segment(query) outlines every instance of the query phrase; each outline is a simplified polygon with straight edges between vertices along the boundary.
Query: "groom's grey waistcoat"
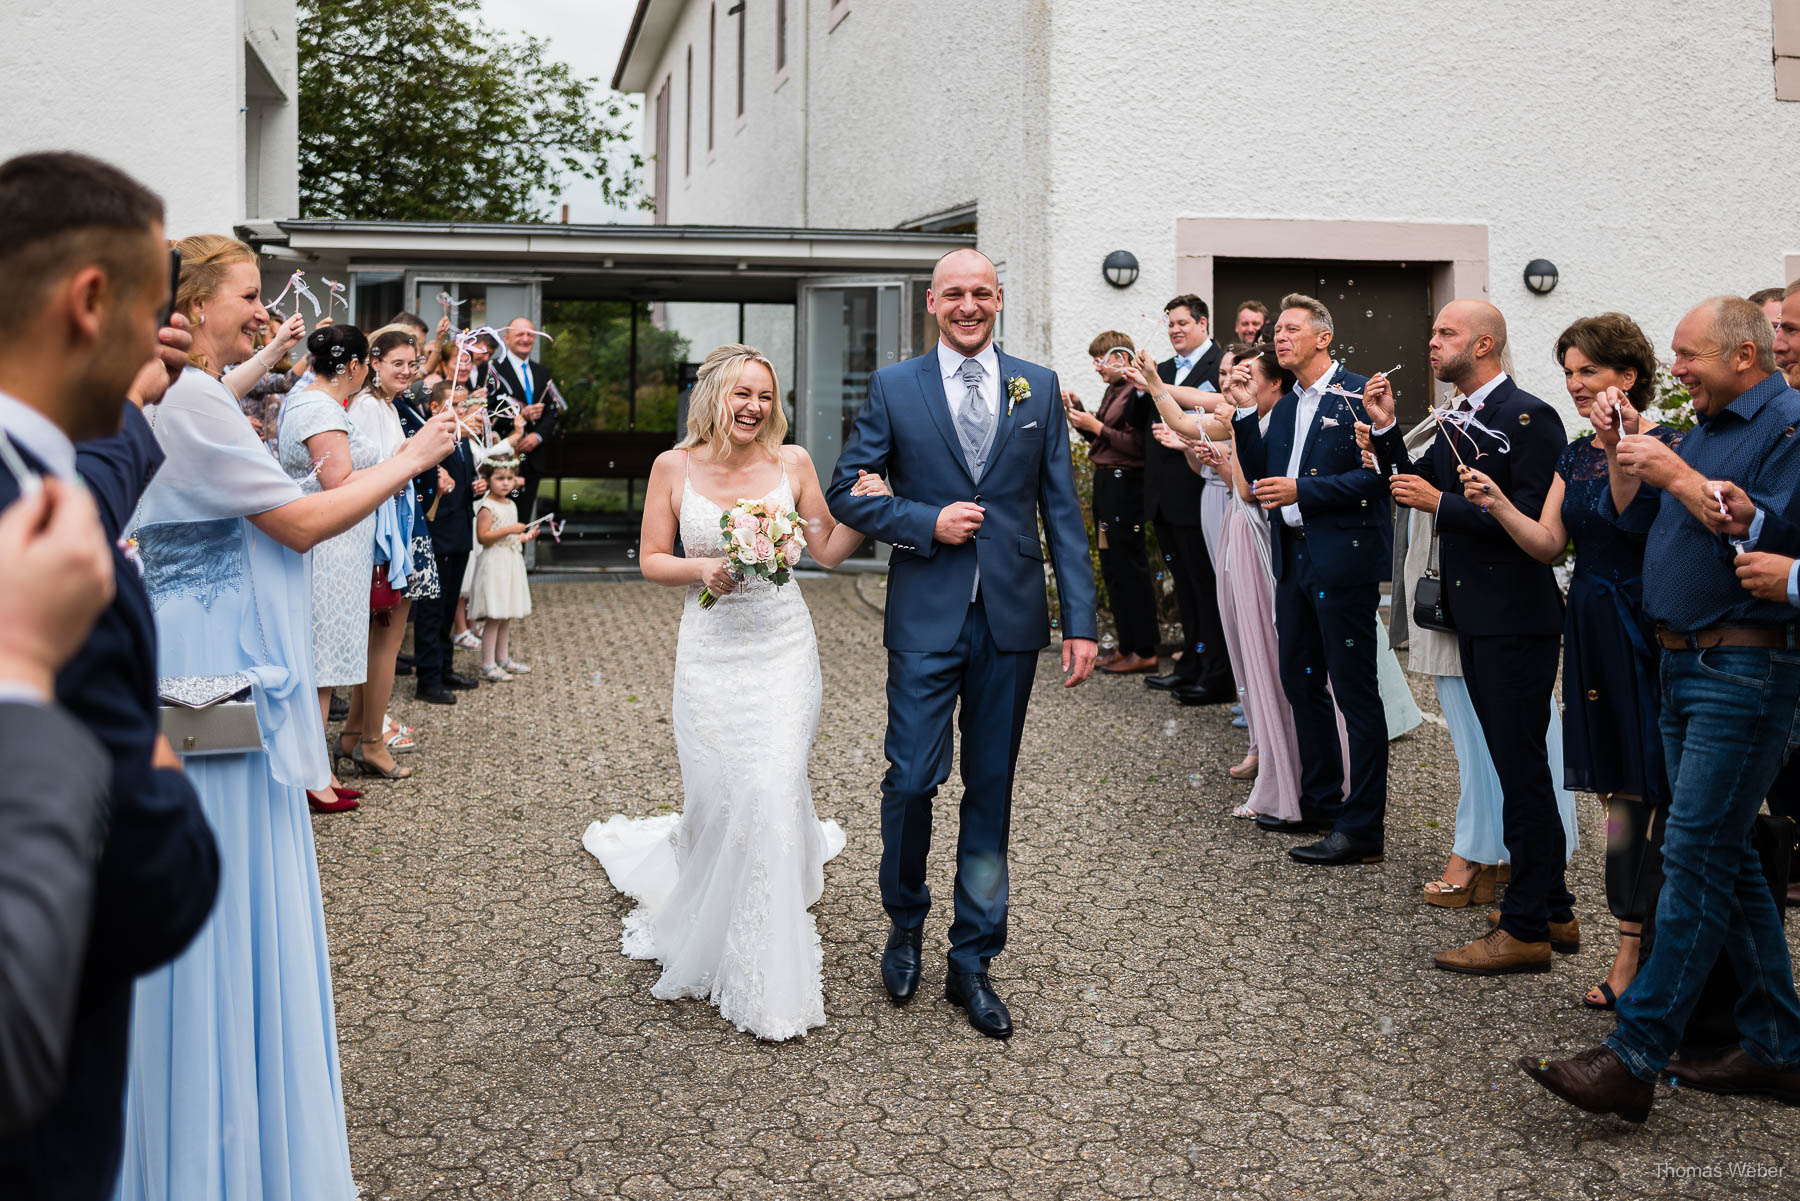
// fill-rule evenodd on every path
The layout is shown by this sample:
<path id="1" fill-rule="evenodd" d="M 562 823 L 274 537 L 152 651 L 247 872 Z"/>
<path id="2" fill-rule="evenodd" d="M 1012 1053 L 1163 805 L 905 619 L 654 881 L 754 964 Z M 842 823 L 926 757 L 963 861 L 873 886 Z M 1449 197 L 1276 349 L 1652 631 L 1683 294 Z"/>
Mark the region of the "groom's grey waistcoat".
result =
<path id="1" fill-rule="evenodd" d="M 998 410 L 984 452 L 985 468 L 977 480 L 970 467 L 932 347 L 925 355 L 877 371 L 832 475 L 828 498 L 834 518 L 892 546 L 884 642 L 893 651 L 947 651 L 954 645 L 963 625 L 978 566 L 982 598 L 994 644 L 1002 651 L 1032 651 L 1048 646 L 1051 631 L 1038 523 L 1041 515 L 1059 590 L 1063 632 L 1067 637 L 1096 638 L 1095 593 L 1084 520 L 1074 487 L 1060 386 L 1055 372 L 999 352 Z M 955 546 L 935 542 L 933 536 L 939 510 L 958 501 L 975 501 L 985 508 L 984 522 L 971 541 Z M 894 496 L 855 497 L 850 494 L 860 468 L 887 476 Z"/>

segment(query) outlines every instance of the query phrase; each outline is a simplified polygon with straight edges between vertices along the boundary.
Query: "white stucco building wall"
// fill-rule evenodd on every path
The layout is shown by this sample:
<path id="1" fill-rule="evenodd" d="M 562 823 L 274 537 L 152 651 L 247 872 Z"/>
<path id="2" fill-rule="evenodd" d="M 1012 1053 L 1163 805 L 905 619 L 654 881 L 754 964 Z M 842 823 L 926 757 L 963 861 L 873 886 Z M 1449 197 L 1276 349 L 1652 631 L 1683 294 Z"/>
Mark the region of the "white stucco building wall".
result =
<path id="1" fill-rule="evenodd" d="M 246 220 L 295 216 L 298 212 L 297 115 L 294 3 L 290 0 L 69 0 L 9 6 L 0 53 L 0 160 L 28 150 L 67 149 L 88 153 L 120 166 L 163 196 L 170 235 L 229 231 Z"/>
<path id="2" fill-rule="evenodd" d="M 1271 222 L 1296 222 L 1296 247 L 1333 237 L 1337 258 L 1384 257 L 1371 222 L 1429 241 L 1439 227 L 1461 227 L 1459 246 L 1485 241 L 1485 258 L 1463 258 L 1434 285 L 1434 301 L 1481 290 L 1507 313 L 1521 383 L 1561 402 L 1561 374 L 1548 357 L 1556 335 L 1573 318 L 1614 308 L 1633 314 L 1663 352 L 1677 317 L 1699 298 L 1784 283 L 1800 240 L 1791 197 L 1800 191 L 1800 104 L 1777 100 L 1767 0 L 1624 0 L 1598 7 L 1539 0 L 1452 10 L 1421 0 L 1353 0 L 1323 9 L 1315 0 L 1224 0 L 1187 6 L 1175 28 L 1168 5 L 1145 0 L 1023 0 L 950 9 L 926 0 L 789 0 L 789 72 L 773 71 L 774 0 L 749 6 L 745 121 L 735 115 L 737 21 L 719 1 L 713 153 L 704 153 L 707 0 L 649 0 L 674 32 L 629 47 L 620 74 L 644 77 L 646 150 L 654 151 L 656 93 L 671 79 L 669 221 L 884 228 L 973 203 L 982 247 L 1003 265 L 1009 348 L 1086 382 L 1088 337 L 1108 326 L 1134 330 L 1175 291 L 1193 287 L 1212 301 L 1207 255 L 1234 256 L 1233 222 L 1251 222 L 1266 243 Z M 1101 259 L 1121 247 L 1137 255 L 1143 275 L 1123 292 L 1102 280 Z M 687 47 L 695 48 L 695 152 L 691 172 L 682 159 Z M 1559 266 L 1560 286 L 1542 298 L 1524 289 L 1523 266 L 1539 256 Z"/>

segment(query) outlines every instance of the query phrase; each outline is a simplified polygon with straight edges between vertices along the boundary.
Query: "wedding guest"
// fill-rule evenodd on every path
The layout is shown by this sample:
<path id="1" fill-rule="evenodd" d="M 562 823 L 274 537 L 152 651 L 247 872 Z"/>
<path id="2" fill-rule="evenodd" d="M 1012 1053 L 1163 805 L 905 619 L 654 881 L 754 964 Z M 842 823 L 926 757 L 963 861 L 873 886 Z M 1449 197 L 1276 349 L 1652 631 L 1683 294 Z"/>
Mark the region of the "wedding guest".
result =
<path id="1" fill-rule="evenodd" d="M 1757 812 L 1786 755 L 1800 700 L 1800 660 L 1793 655 L 1797 614 L 1784 595 L 1772 600 L 1744 589 L 1718 534 L 1749 535 L 1742 506 L 1777 512 L 1787 507 L 1800 484 L 1800 396 L 1775 370 L 1770 322 L 1758 306 L 1739 298 L 1718 296 L 1688 312 L 1674 330 L 1672 372 L 1691 396 L 1698 423 L 1675 448 L 1648 434 L 1625 435 L 1610 456 L 1615 487 L 1603 512 L 1623 521 L 1641 485 L 1662 490 L 1644 553 L 1643 607 L 1661 648 L 1661 723 L 1671 794 L 1662 849 L 1665 881 L 1656 910 L 1655 943 L 1617 1007 L 1617 1027 L 1604 1043 L 1562 1061 L 1523 1057 L 1519 1065 L 1547 1089 L 1585 1110 L 1645 1121 L 1654 1103 L 1654 1079 L 1666 1069 L 1681 1085 L 1708 1091 L 1763 1094 L 1800 1104 L 1800 1010 L 1786 938 L 1750 834 Z M 1719 1055 L 1672 1059 L 1703 986 L 1720 954 L 1728 955 L 1741 989 L 1735 1010 L 1742 1042 Z M 1723 517 L 1718 513 L 1726 481 L 1735 485 Z"/>
<path id="2" fill-rule="evenodd" d="M 499 406 L 497 397 L 489 395 L 494 431 L 501 435 L 512 434 L 517 426 L 522 432 L 515 445 L 521 462 L 518 508 L 528 519 L 535 517 L 536 494 L 541 480 L 549 468 L 549 453 L 544 441 L 555 433 L 559 414 L 550 399 L 553 384 L 547 367 L 530 359 L 539 335 L 529 318 L 514 318 L 505 329 L 507 353 L 492 363 L 492 379 L 498 382 L 509 405 Z"/>
<path id="3" fill-rule="evenodd" d="M 1145 510 L 1154 526 L 1163 561 L 1161 567 L 1172 579 L 1185 638 L 1180 657 L 1169 672 L 1146 677 L 1147 687 L 1171 691 L 1182 704 L 1205 705 L 1235 700 L 1235 687 L 1218 617 L 1214 574 L 1201 517 L 1204 481 L 1189 470 L 1185 455 L 1150 441 L 1145 444 Z M 1208 305 L 1196 295 L 1182 294 L 1165 304 L 1166 330 L 1175 354 L 1158 365 L 1157 374 L 1164 383 L 1216 389 L 1222 349 L 1210 338 Z M 1153 402 L 1147 392 L 1136 393 L 1125 419 L 1136 428 L 1148 430 L 1154 420 Z"/>
<path id="4" fill-rule="evenodd" d="M 0 994 L 0 1139 L 9 1138 L 41 1120 L 64 1088 L 96 884 L 95 864 L 103 848 L 111 767 L 104 746 L 54 699 L 55 676 L 80 648 L 115 594 L 111 548 L 91 497 L 67 481 L 51 478 L 0 511 Z"/>
<path id="5" fill-rule="evenodd" d="M 1380 464 L 1397 470 L 1387 482 L 1397 503 L 1435 515 L 1447 608 L 1458 635 L 1461 667 L 1502 786 L 1504 839 L 1514 858 L 1500 923 L 1482 938 L 1433 957 L 1442 970 L 1484 975 L 1549 970 L 1552 954 L 1551 921 L 1566 923 L 1567 945 L 1578 945 L 1578 932 L 1565 879 L 1567 851 L 1546 749 L 1562 619 L 1562 598 L 1550 568 L 1521 551 L 1494 517 L 1462 497 L 1461 464 L 1481 461 L 1496 487 L 1509 493 L 1517 509 L 1535 519 L 1542 509 L 1566 441 L 1556 410 L 1518 387 L 1505 370 L 1506 324 L 1498 309 L 1484 301 L 1456 301 L 1446 305 L 1434 321 L 1430 350 L 1433 376 L 1454 388 L 1465 424 L 1443 423 L 1427 454 L 1414 461 L 1393 421 L 1393 394 L 1384 374 L 1371 379 L 1363 398 Z"/>
<path id="6" fill-rule="evenodd" d="M 389 608 L 371 614 L 365 684 L 352 687 L 349 712 L 339 738 L 338 756 L 348 756 L 362 774 L 392 780 L 409 778 L 412 770 L 396 766 L 390 747 L 385 714 L 393 689 L 398 654 L 412 602 L 439 591 L 435 555 L 411 480 L 377 512 L 377 542 L 389 542 L 382 553 L 388 569 L 385 582 L 395 595 Z M 403 450 L 407 437 L 396 402 L 410 385 L 419 362 L 415 334 L 407 327 L 395 326 L 377 331 L 370 343 L 371 368 L 367 388 L 352 399 L 345 416 L 375 445 L 384 461 Z M 395 577 L 404 582 L 396 589 Z"/>
<path id="7" fill-rule="evenodd" d="M 313 331 L 306 344 L 320 374 L 314 387 L 286 401 L 278 444 L 279 464 L 307 495 L 341 486 L 357 471 L 375 466 L 382 458 L 379 446 L 351 423 L 345 410 L 351 398 L 360 391 L 368 373 L 368 339 L 352 325 L 336 324 Z M 313 671 L 322 725 L 328 722 L 332 689 L 364 684 L 367 677 L 369 652 L 369 599 L 377 519 L 373 509 L 361 522 L 313 550 L 311 561 L 311 593 L 313 600 Z M 315 812 L 330 813 L 356 808 L 357 800 L 336 794 L 342 786 L 334 773 L 329 787 L 308 794 Z M 340 747 L 333 760 L 350 757 Z"/>
<path id="8" fill-rule="evenodd" d="M 1288 852 L 1301 863 L 1331 865 L 1380 861 L 1384 853 L 1388 755 L 1387 717 L 1380 693 L 1377 646 L 1379 584 L 1389 574 L 1390 510 L 1382 480 L 1363 468 L 1348 400 L 1327 388 L 1359 393 L 1366 381 L 1332 360 L 1333 319 L 1327 306 L 1312 297 L 1292 293 L 1283 299 L 1272 339 L 1278 365 L 1295 376 L 1293 387 L 1271 411 L 1266 434 L 1255 407 L 1238 408 L 1232 425 L 1238 454 L 1270 523 L 1282 686 L 1292 708 L 1302 754 L 1301 817 L 1291 822 L 1260 816 L 1258 825 L 1272 831 L 1325 833 L 1323 840 Z M 1343 753 L 1335 726 L 1334 700 L 1347 726 L 1351 769 L 1348 794 L 1344 794 Z"/>
<path id="9" fill-rule="evenodd" d="M 1747 298 L 1749 302 L 1758 306 L 1770 319 L 1773 326 L 1779 328 L 1782 317 L 1782 307 L 1786 289 L 1778 286 L 1761 289 L 1754 292 Z"/>
<path id="10" fill-rule="evenodd" d="M 217 845 L 190 781 L 161 731 L 157 694 L 157 638 L 143 581 L 121 538 L 146 482 L 163 460 L 138 405 L 156 402 L 186 359 L 189 337 L 184 317 L 157 331 L 158 314 L 169 301 L 169 263 L 159 199 L 124 173 L 92 158 L 63 152 L 21 155 L 0 165 L 0 433 L 15 464 L 0 471 L 0 508 L 14 505 L 27 489 L 43 488 L 55 495 L 82 486 L 98 508 L 104 539 L 111 544 L 115 594 L 75 655 L 55 677 L 54 700 L 100 742 L 106 751 L 108 825 L 97 863 L 92 915 L 79 941 L 80 975 L 60 1092 L 34 1121 L 0 1136 L 0 1179 L 8 1196 L 26 1201 L 98 1201 L 113 1194 L 120 1162 L 133 977 L 176 957 L 211 911 L 219 880 Z"/>
<path id="11" fill-rule="evenodd" d="M 531 615 L 531 599 L 522 546 L 536 539 L 543 526 L 519 522 L 516 505 L 508 498 L 518 483 L 514 460 L 492 456 L 481 465 L 481 475 L 489 487 L 477 506 L 476 537 L 483 549 L 470 585 L 469 618 L 485 621 L 482 636 L 482 678 L 490 682 L 507 682 L 531 669 L 510 656 L 510 629 L 512 621 Z"/>
<path id="12" fill-rule="evenodd" d="M 1154 587 L 1144 539 L 1144 430 L 1128 421 L 1134 390 L 1124 376 L 1135 350 L 1128 334 L 1107 330 L 1090 341 L 1089 354 L 1106 389 L 1093 413 L 1086 410 L 1074 391 L 1065 390 L 1063 399 L 1070 426 L 1087 441 L 1092 472 L 1092 507 L 1098 556 L 1117 635 L 1117 650 L 1096 666 L 1114 675 L 1153 671 L 1160 639 Z"/>
<path id="13" fill-rule="evenodd" d="M 454 690 L 476 689 L 479 680 L 454 671 L 453 620 L 473 541 L 474 503 L 485 493 L 486 483 L 477 476 L 472 437 L 466 432 L 437 465 L 416 477 L 414 483 L 424 505 L 440 584 L 439 596 L 419 599 L 414 608 L 414 643 L 417 699 L 442 706 L 457 704 Z M 437 414 L 454 413 L 455 384 L 445 380 L 431 388 L 430 414 L 420 413 L 408 400 L 399 410 L 403 425 L 413 436 Z M 471 415 L 453 419 L 465 432 L 470 430 Z M 482 404 L 473 401 L 471 411 Z"/>
<path id="14" fill-rule="evenodd" d="M 1800 281 L 1796 281 L 1784 291 L 1780 320 L 1776 323 L 1773 344 L 1773 352 L 1777 365 L 1791 387 L 1800 388 Z"/>
<path id="15" fill-rule="evenodd" d="M 289 348 L 304 339 L 306 332 L 303 317 L 297 313 L 269 334 L 249 360 L 228 370 L 224 378 L 227 387 L 240 398 L 240 406 L 265 444 L 274 442 L 280 404 L 298 379 L 287 356 Z"/>
<path id="16" fill-rule="evenodd" d="M 348 474 L 327 491 L 305 490 L 256 441 L 214 365 L 246 358 L 254 330 L 265 324 L 256 253 L 233 238 L 204 235 L 184 239 L 177 307 L 195 326 L 192 366 L 171 389 L 156 413 L 155 436 L 167 458 L 139 508 L 137 535 L 161 641 L 157 670 L 166 677 L 246 674 L 251 678 L 260 737 L 256 748 L 189 759 L 186 765 L 224 856 L 220 902 L 212 919 L 180 959 L 137 984 L 126 1124 L 129 1133 L 118 1201 L 220 1196 L 271 1197 L 353 1197 L 317 862 L 305 798 L 329 779 L 321 711 L 314 701 L 312 655 L 316 607 L 306 552 L 359 525 L 412 475 L 447 449 L 450 426 L 441 420 L 393 460 Z M 328 387 L 357 372 L 325 368 L 367 356 L 360 332 L 334 324 L 309 339 Z"/>
<path id="17" fill-rule="evenodd" d="M 1266 341 L 1265 328 L 1268 318 L 1268 308 L 1261 300 L 1250 299 L 1240 302 L 1237 308 L 1234 329 L 1238 342 L 1246 345 Z"/>
<path id="18" fill-rule="evenodd" d="M 500 342 L 490 334 L 482 333 L 474 339 L 469 352 L 470 369 L 469 382 L 472 390 L 485 392 L 490 390 L 493 372 L 493 355 L 500 350 Z"/>
<path id="19" fill-rule="evenodd" d="M 1598 794 L 1607 810 L 1607 904 L 1620 923 L 1620 947 L 1607 977 L 1587 992 L 1585 1006 L 1610 1010 L 1636 974 L 1642 929 L 1661 886 L 1659 816 L 1667 809 L 1668 793 L 1659 723 L 1660 704 L 1654 634 L 1642 611 L 1644 536 L 1647 529 L 1661 498 L 1654 488 L 1641 486 L 1625 511 L 1603 515 L 1614 499 L 1607 460 L 1619 441 L 1619 421 L 1597 432 L 1579 437 L 1564 449 L 1537 520 L 1526 518 L 1487 475 L 1473 466 L 1465 476 L 1465 497 L 1491 514 L 1520 547 L 1541 563 L 1554 563 L 1573 542 L 1574 564 L 1563 623 L 1564 783 L 1568 789 Z M 1637 414 L 1654 403 L 1656 359 L 1649 341 L 1629 316 L 1608 313 L 1574 322 L 1558 339 L 1555 353 L 1579 417 L 1592 422 L 1596 404 L 1621 412 L 1625 428 L 1676 447 L 1681 439 L 1673 430 L 1641 421 Z"/>

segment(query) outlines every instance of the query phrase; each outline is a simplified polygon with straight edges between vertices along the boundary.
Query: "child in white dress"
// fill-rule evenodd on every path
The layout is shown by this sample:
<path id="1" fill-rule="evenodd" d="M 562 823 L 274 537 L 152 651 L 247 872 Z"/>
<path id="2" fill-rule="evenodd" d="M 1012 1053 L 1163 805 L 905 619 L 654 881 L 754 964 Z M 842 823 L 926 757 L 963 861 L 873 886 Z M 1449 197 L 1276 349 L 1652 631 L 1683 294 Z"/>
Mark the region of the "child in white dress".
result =
<path id="1" fill-rule="evenodd" d="M 518 485 L 515 460 L 495 456 L 482 464 L 479 471 L 488 484 L 488 494 L 476 505 L 476 537 L 482 549 L 470 586 L 469 613 L 470 621 L 486 619 L 482 634 L 482 675 L 485 680 L 503 683 L 531 668 L 512 659 L 509 652 L 509 628 L 512 620 L 530 615 L 531 601 L 522 544 L 534 540 L 542 527 L 518 522 L 515 503 L 507 497 Z"/>

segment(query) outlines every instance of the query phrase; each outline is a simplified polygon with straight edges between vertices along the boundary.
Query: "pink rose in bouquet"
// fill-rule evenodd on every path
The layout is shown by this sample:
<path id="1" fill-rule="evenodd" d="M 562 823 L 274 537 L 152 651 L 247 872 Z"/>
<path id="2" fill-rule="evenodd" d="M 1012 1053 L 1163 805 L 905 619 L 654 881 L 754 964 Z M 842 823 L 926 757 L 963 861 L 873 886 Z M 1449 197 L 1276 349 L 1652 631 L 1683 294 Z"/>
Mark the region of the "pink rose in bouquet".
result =
<path id="1" fill-rule="evenodd" d="M 759 501 L 741 501 L 720 518 L 721 552 L 733 577 L 739 581 L 758 576 L 779 587 L 790 581 L 792 569 L 806 543 L 801 532 L 806 523 L 796 512 L 772 511 Z M 710 609 L 719 599 L 710 589 L 702 587 L 698 600 L 702 609 Z"/>

